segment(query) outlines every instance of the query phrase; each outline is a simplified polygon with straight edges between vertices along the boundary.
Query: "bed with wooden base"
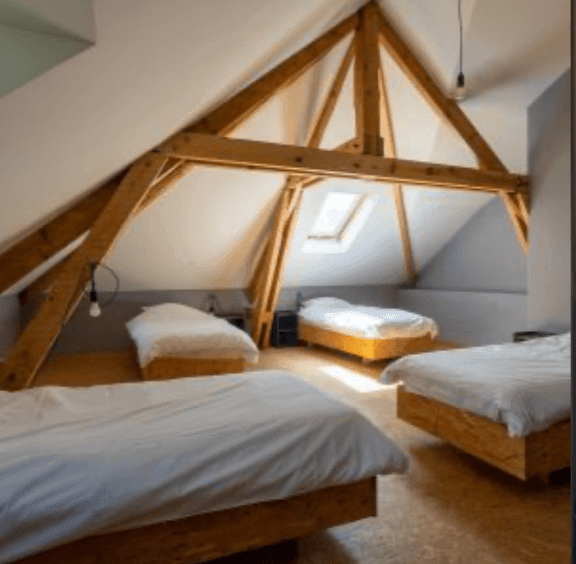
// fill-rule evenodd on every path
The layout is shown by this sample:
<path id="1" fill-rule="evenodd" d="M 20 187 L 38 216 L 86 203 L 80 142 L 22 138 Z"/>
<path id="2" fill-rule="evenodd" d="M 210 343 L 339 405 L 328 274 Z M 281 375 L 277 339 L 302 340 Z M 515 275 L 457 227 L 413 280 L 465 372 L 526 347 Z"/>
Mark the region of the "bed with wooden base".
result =
<path id="1" fill-rule="evenodd" d="M 571 463 L 570 334 L 520 343 L 489 346 L 420 355 L 401 359 L 391 364 L 382 372 L 382 383 L 400 382 L 397 392 L 397 417 L 512 475 L 524 480 L 535 478 L 546 483 L 551 472 L 569 467 Z"/>
<path id="2" fill-rule="evenodd" d="M 244 361 L 256 362 L 258 358 L 258 349 L 247 333 L 229 323 L 210 314 L 182 304 L 166 303 L 144 308 L 144 312 L 127 322 L 127 328 L 136 347 L 143 380 L 169 379 L 185 376 L 214 375 L 243 372 Z"/>
<path id="3" fill-rule="evenodd" d="M 459 409 L 439 401 L 406 391 L 403 386 L 399 386 L 397 396 L 397 417 L 506 472 L 523 480 L 536 478 L 547 484 L 550 473 L 571 466 L 571 420 L 569 419 L 553 424 L 546 429 L 521 437 L 510 437 L 505 424 L 495 422 L 467 411 Z"/>
<path id="4" fill-rule="evenodd" d="M 316 344 L 360 357 L 366 361 L 397 358 L 409 354 L 434 350 L 450 345 L 442 345 L 429 334 L 421 337 L 400 337 L 388 339 L 378 339 L 364 338 L 326 329 L 300 321 L 298 331 L 299 339 L 308 344 Z"/>
<path id="5" fill-rule="evenodd" d="M 141 368 L 143 381 L 167 379 L 186 376 L 219 375 L 219 374 L 238 373 L 242 372 L 244 367 L 244 360 L 242 357 L 232 358 L 216 358 L 210 359 L 178 357 L 164 356 L 166 357 L 157 357 Z"/>
<path id="6" fill-rule="evenodd" d="M 408 461 L 396 444 L 353 408 L 316 389 L 294 373 L 270 370 L 250 373 L 75 388 L 40 387 L 13 393 L 0 391 L 0 449 L 3 476 L 0 562 L 96 564 L 102 562 L 117 564 L 156 564 L 204 562 L 218 557 L 276 543 L 376 514 L 376 475 L 405 472 Z"/>
<path id="7" fill-rule="evenodd" d="M 372 477 L 350 484 L 326 488 L 281 500 L 253 504 L 222 511 L 202 514 L 175 521 L 159 523 L 139 528 L 89 537 L 50 550 L 34 556 L 18 560 L 18 564 L 60 564 L 68 562 L 78 564 L 194 564 L 276 543 L 285 540 L 303 537 L 324 529 L 377 515 L 376 477 Z"/>
<path id="8" fill-rule="evenodd" d="M 399 309 L 390 309 L 352 304 L 342 299 L 330 297 L 321 297 L 308 300 L 299 306 L 298 319 L 298 335 L 300 340 L 310 345 L 315 344 L 358 356 L 367 361 L 395 358 L 418 352 L 436 350 L 441 347 L 436 339 L 438 332 L 438 326 L 432 319 Z"/>

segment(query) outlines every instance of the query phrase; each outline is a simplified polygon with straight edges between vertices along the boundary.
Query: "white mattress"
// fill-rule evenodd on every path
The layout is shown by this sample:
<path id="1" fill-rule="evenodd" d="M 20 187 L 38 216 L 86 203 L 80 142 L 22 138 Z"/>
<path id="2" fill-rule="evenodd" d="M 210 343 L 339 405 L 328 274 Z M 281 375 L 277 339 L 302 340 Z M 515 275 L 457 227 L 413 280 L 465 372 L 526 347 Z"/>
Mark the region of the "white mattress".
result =
<path id="1" fill-rule="evenodd" d="M 6 563 L 91 534 L 134 527 L 267 500 L 280 499 L 332 485 L 350 483 L 379 474 L 404 472 L 408 463 L 404 454 L 363 416 L 290 373 L 277 371 L 263 371 L 227 376 L 177 379 L 163 382 L 128 383 L 84 388 L 42 387 L 16 393 L 0 392 L 0 563 Z"/>
<path id="2" fill-rule="evenodd" d="M 320 304 L 311 304 L 298 311 L 300 320 L 317 327 L 362 338 L 373 339 L 381 339 L 405 337 L 422 337 L 429 333 L 435 338 L 438 333 L 438 326 L 432 319 L 413 313 L 397 309 L 386 309 L 375 307 L 349 304 L 349 307 L 326 307 Z"/>
<path id="3" fill-rule="evenodd" d="M 524 436 L 544 429 L 554 423 L 570 417 L 571 411 L 571 354 L 570 333 L 522 342 L 412 355 L 393 362 L 382 373 L 381 382 L 388 383 L 403 381 L 407 390 L 506 424 L 510 436 Z"/>
<path id="4" fill-rule="evenodd" d="M 138 317 L 127 324 L 131 336 L 136 345 L 140 365 L 144 367 L 155 358 L 166 356 L 176 356 L 202 358 L 231 358 L 242 357 L 246 362 L 257 363 L 259 356 L 259 351 L 255 344 L 246 332 L 232 325 L 225 320 L 209 315 L 202 315 L 191 319 L 181 318 L 171 318 L 148 321 L 140 321 Z"/>

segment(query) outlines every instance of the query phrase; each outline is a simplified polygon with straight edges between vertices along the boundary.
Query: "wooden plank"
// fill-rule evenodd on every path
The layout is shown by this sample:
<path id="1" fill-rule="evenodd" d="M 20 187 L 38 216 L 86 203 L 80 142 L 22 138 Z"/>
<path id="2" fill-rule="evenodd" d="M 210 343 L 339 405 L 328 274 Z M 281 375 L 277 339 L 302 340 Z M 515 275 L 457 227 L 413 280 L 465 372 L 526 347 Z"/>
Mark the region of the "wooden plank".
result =
<path id="1" fill-rule="evenodd" d="M 538 477 L 546 481 L 549 474 L 554 471 L 570 467 L 571 465 L 571 419 L 552 424 L 549 428 L 530 435 L 526 437 L 526 475 Z"/>
<path id="2" fill-rule="evenodd" d="M 393 188 L 395 201 L 396 215 L 403 251 L 403 255 L 408 287 L 414 287 L 417 281 L 417 274 L 414 265 L 412 247 L 409 233 L 407 216 L 405 206 L 403 193 L 401 184 L 395 183 Z M 382 109 L 382 127 L 385 146 L 385 155 L 392 158 L 397 158 L 394 130 L 388 95 L 383 68 L 380 63 L 379 74 Z"/>
<path id="3" fill-rule="evenodd" d="M 134 529 L 88 537 L 18 561 L 18 564 L 103 564 L 194 564 L 208 561 L 228 555 L 278 543 L 287 539 L 300 538 L 330 527 L 376 515 L 376 478 L 372 477 L 350 484 L 330 487 L 295 496 L 282 500 L 264 502 L 216 512 L 206 513 L 174 521 L 160 523 Z"/>
<path id="4" fill-rule="evenodd" d="M 279 65 L 204 116 L 183 130 L 189 132 L 215 133 L 225 135 L 230 133 L 281 89 L 290 84 L 299 77 L 332 49 L 338 42 L 355 29 L 358 23 L 358 16 L 354 14 L 340 23 L 284 61 Z M 73 209 L 64 212 L 36 231 L 20 245 L 18 249 L 9 249 L 10 256 L 0 255 L 0 292 L 12 285 L 51 256 L 85 233 L 98 215 L 95 210 L 102 210 L 110 199 L 110 195 L 116 190 L 125 174 L 125 169 L 99 189 L 80 200 Z M 170 164 L 171 171 L 162 170 L 153 189 L 142 203 L 141 209 L 145 209 L 193 168 L 193 163 L 175 158 Z M 46 239 L 52 241 L 49 247 L 40 243 Z M 14 260 L 15 255 L 19 266 L 10 267 Z M 90 211 L 94 211 L 93 215 L 89 216 Z M 176 167 L 176 162 L 182 163 Z"/>
<path id="5" fill-rule="evenodd" d="M 439 342 L 433 339 L 429 335 L 415 338 L 367 339 L 332 330 L 321 328 L 305 322 L 300 322 L 298 328 L 299 338 L 304 341 L 348 353 L 365 359 L 376 360 L 395 358 L 412 353 L 451 348 L 448 344 Z"/>
<path id="6" fill-rule="evenodd" d="M 506 210 L 515 230 L 524 255 L 527 256 L 529 252 L 529 245 L 527 227 L 520 214 L 521 213 L 514 200 L 511 194 L 505 192 L 501 192 L 500 195 Z"/>
<path id="7" fill-rule="evenodd" d="M 314 127 L 306 143 L 306 146 L 315 148 L 319 147 L 323 136 L 334 110 L 353 59 L 354 51 L 354 41 L 352 41 L 345 54 L 340 64 L 331 87 L 323 104 L 318 118 Z"/>
<path id="8" fill-rule="evenodd" d="M 258 303 L 256 307 L 256 316 L 253 328 L 252 338 L 257 345 L 260 341 L 263 328 L 263 315 L 266 311 L 266 302 L 271 288 L 274 269 L 280 249 L 282 234 L 286 218 L 286 211 L 289 195 L 288 190 L 283 189 L 278 207 L 274 217 L 274 221 L 271 239 L 271 248 L 269 262 L 267 266 L 261 291 L 258 296 Z"/>
<path id="9" fill-rule="evenodd" d="M 439 87 L 405 41 L 394 28 L 390 20 L 380 6 L 377 6 L 377 15 L 379 26 L 380 39 L 386 50 L 417 89 L 444 120 L 450 123 L 472 150 L 478 159 L 479 163 L 490 169 L 499 170 L 504 170 L 503 164 L 458 105 L 456 101 L 446 96 Z"/>
<path id="10" fill-rule="evenodd" d="M 0 255 L 0 294 L 19 280 L 88 231 L 90 227 L 106 205 L 121 182 L 116 178 L 94 191 L 26 237 Z"/>
<path id="11" fill-rule="evenodd" d="M 511 438 L 508 434 L 507 426 L 454 407 L 433 399 L 409 392 L 402 386 L 398 386 L 397 413 L 398 418 L 430 433 L 506 472 L 524 480 L 537 476 L 547 476 L 550 472 L 570 466 L 571 455 L 570 420 L 555 424 L 543 431 L 524 437 Z"/>
<path id="12" fill-rule="evenodd" d="M 522 479 L 526 479 L 525 466 L 525 440 L 521 438 L 510 438 L 505 424 L 494 422 L 471 413 L 423 396 L 406 391 L 403 386 L 399 386 L 397 396 L 397 417 L 444 440 L 457 447 L 509 473 Z"/>
<path id="13" fill-rule="evenodd" d="M 380 66 L 378 23 L 378 7 L 374 4 L 368 3 L 359 11 L 360 23 L 360 29 L 357 33 L 358 39 L 356 58 L 357 78 L 359 83 L 357 90 L 359 107 L 357 111 L 362 113 L 363 141 L 363 154 L 383 156 L 383 141 L 381 135 L 381 111 L 378 73 Z M 359 131 L 357 135 L 362 139 Z"/>
<path id="14" fill-rule="evenodd" d="M 214 375 L 243 372 L 244 364 L 243 358 L 214 358 L 208 359 L 191 357 L 187 358 L 179 356 L 175 357 L 166 356 L 155 358 L 142 368 L 142 377 L 144 381 L 170 379 L 182 377 Z"/>
<path id="15" fill-rule="evenodd" d="M 188 134 L 182 136 L 182 140 L 164 148 L 161 154 L 189 159 L 195 162 L 211 165 L 302 174 L 328 177 L 353 178 L 389 182 L 396 182 L 453 189 L 495 192 L 524 192 L 528 190 L 529 180 L 527 176 L 495 171 L 481 170 L 434 163 L 426 163 L 396 159 L 383 158 L 371 155 L 352 155 L 348 153 L 254 141 L 232 139 L 200 134 Z"/>
<path id="16" fill-rule="evenodd" d="M 118 189 L 94 224 L 87 239 L 66 264 L 60 276 L 51 288 L 48 298 L 42 302 L 37 312 L 8 354 L 5 361 L 0 365 L 0 389 L 15 390 L 28 387 L 61 329 L 63 321 L 72 313 L 83 293 L 90 276 L 90 263 L 94 262 L 99 263 L 110 250 L 148 190 L 160 167 L 164 165 L 166 158 L 158 155 L 149 155 L 136 162 L 124 178 Z"/>
<path id="17" fill-rule="evenodd" d="M 302 189 L 300 185 L 292 192 L 290 205 L 292 212 L 288 217 L 284 230 L 281 246 L 276 266 L 274 267 L 273 281 L 268 300 L 266 310 L 270 315 L 270 330 L 271 328 L 272 318 L 277 305 L 282 284 L 283 276 L 286 263 L 289 253 L 290 246 L 297 222 L 302 195 Z M 262 338 L 262 348 L 268 348 L 270 344 L 271 330 L 263 332 Z"/>
<path id="18" fill-rule="evenodd" d="M 360 25 L 355 34 L 354 41 L 355 47 L 354 70 L 354 106 L 355 116 L 356 136 L 359 140 L 361 144 L 361 152 L 365 153 L 365 128 L 364 119 L 365 115 L 364 108 L 363 74 L 364 30 L 364 26 Z"/>

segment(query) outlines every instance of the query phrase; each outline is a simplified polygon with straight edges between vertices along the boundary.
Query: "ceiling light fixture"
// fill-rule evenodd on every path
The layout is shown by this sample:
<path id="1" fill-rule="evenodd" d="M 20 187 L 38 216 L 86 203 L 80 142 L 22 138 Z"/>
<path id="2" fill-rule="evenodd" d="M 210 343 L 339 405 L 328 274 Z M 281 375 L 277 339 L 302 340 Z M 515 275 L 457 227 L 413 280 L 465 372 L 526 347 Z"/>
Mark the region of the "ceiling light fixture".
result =
<path id="1" fill-rule="evenodd" d="M 463 71 L 463 28 L 462 21 L 461 4 L 461 0 L 458 0 L 458 16 L 459 20 L 460 44 L 459 75 L 458 73 L 455 95 L 456 100 L 460 101 L 466 98 L 467 93 L 467 89 L 465 87 L 465 81 Z"/>

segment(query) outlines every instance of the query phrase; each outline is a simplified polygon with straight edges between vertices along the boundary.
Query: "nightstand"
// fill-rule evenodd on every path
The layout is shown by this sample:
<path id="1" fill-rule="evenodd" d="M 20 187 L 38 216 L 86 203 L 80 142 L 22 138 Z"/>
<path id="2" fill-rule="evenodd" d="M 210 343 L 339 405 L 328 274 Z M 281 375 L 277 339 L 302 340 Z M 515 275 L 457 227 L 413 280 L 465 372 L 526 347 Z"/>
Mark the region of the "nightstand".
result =
<path id="1" fill-rule="evenodd" d="M 513 342 L 518 343 L 516 342 L 521 342 L 538 338 L 546 337 L 555 335 L 557 334 L 552 332 L 538 331 L 520 331 L 513 333 Z"/>
<path id="2" fill-rule="evenodd" d="M 298 317 L 296 312 L 292 311 L 277 311 L 274 315 L 271 336 L 272 345 L 278 347 L 289 346 L 297 346 L 297 337 Z"/>

